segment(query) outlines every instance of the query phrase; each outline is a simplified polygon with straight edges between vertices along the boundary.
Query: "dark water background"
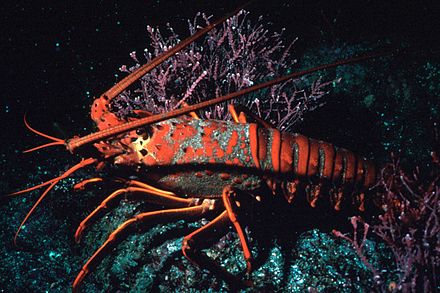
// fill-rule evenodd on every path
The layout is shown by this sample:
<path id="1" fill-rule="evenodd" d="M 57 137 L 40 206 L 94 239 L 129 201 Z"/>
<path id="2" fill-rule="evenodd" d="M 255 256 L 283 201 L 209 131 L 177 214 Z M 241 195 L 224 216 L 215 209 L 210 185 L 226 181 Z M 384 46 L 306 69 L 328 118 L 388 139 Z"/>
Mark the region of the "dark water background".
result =
<path id="1" fill-rule="evenodd" d="M 92 98 L 104 92 L 122 76 L 118 70 L 121 65 L 132 61 L 129 56 L 130 51 L 142 51 L 146 44 L 146 26 L 164 26 L 168 21 L 182 37 L 187 34 L 187 19 L 192 19 L 198 10 L 218 17 L 234 8 L 235 1 L 133 1 L 129 3 L 104 1 L 81 1 L 74 4 L 61 1 L 38 1 L 31 4 L 23 2 L 4 4 L 1 20 L 0 43 L 1 52 L 0 143 L 0 163 L 1 169 L 0 190 L 2 194 L 51 178 L 78 160 L 60 148 L 24 155 L 20 151 L 45 142 L 25 129 L 22 121 L 25 111 L 31 124 L 37 129 L 60 138 L 66 138 L 91 132 L 94 128 L 88 114 Z M 410 47 L 408 55 L 367 63 L 353 69 L 348 67 L 330 72 L 328 78 L 344 77 L 326 99 L 327 105 L 305 117 L 305 121 L 296 128 L 298 132 L 335 143 L 382 162 L 386 160 L 390 151 L 401 152 L 409 164 L 425 164 L 431 150 L 437 147 L 434 135 L 434 124 L 439 122 L 438 102 L 439 58 L 439 27 L 438 12 L 433 1 L 361 1 L 348 4 L 344 1 L 256 1 L 248 9 L 255 20 L 260 15 L 272 23 L 275 31 L 285 27 L 287 39 L 299 38 L 295 51 L 301 66 L 307 67 L 329 62 L 371 49 L 387 47 Z M 62 186 L 57 195 L 49 196 L 30 221 L 29 227 L 22 232 L 24 251 L 16 250 L 11 243 L 15 230 L 36 197 L 35 193 L 1 204 L 0 289 L 10 292 L 17 290 L 64 292 L 91 251 L 81 252 L 73 243 L 73 231 L 91 204 L 96 204 L 99 200 L 77 194 L 73 195 Z M 58 271 L 52 272 L 50 266 L 56 267 Z"/>

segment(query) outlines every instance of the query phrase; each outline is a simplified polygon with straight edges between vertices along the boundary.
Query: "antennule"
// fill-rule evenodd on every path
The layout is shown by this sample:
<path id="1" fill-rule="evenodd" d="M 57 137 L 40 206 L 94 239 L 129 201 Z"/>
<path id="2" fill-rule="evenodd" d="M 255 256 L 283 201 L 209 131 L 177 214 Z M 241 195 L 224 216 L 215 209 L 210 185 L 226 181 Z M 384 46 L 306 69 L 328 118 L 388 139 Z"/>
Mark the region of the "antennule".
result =
<path id="1" fill-rule="evenodd" d="M 25 153 L 26 153 L 41 149 L 47 147 L 57 145 L 64 145 L 65 143 L 65 141 L 59 138 L 54 137 L 43 133 L 31 127 L 27 121 L 26 116 L 26 114 L 24 114 L 24 118 L 23 116 L 25 126 L 32 132 L 36 134 L 49 139 L 53 141 L 53 142 L 48 143 L 29 149 L 22 152 Z"/>

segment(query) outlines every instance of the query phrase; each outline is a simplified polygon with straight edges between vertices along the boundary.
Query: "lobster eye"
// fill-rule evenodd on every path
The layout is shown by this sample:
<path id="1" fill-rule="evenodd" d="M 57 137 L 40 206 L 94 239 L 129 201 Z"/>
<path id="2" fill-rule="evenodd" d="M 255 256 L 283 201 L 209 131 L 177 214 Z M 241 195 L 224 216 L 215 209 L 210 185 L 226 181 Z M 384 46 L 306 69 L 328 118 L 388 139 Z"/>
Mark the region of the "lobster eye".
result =
<path id="1" fill-rule="evenodd" d="M 139 128 L 136 130 L 136 134 L 143 137 L 145 139 L 150 138 L 152 136 L 153 132 L 153 130 L 151 126 L 147 126 L 145 127 Z"/>

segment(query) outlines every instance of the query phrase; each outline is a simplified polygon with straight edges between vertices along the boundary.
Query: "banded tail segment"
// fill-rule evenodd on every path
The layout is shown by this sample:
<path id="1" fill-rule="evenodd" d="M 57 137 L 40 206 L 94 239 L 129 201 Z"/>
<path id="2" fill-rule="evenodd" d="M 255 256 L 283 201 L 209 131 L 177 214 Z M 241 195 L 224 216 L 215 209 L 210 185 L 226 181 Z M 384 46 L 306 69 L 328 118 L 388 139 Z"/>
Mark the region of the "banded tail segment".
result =
<path id="1" fill-rule="evenodd" d="M 364 196 L 363 192 L 372 186 L 376 181 L 376 166 L 370 161 L 364 158 L 358 156 L 352 152 L 343 148 L 335 147 L 333 144 L 309 138 L 299 134 L 282 133 L 277 130 L 273 129 L 270 145 L 273 172 L 286 175 L 287 181 L 284 185 L 284 190 L 286 198 L 289 202 L 293 200 L 298 186 L 302 182 L 309 182 L 312 184 L 304 184 L 307 193 L 308 201 L 314 208 L 324 186 L 333 186 L 329 189 L 332 204 L 336 210 L 340 209 L 341 203 L 346 195 L 353 195 L 353 201 L 359 210 L 363 211 L 364 207 L 363 202 Z"/>

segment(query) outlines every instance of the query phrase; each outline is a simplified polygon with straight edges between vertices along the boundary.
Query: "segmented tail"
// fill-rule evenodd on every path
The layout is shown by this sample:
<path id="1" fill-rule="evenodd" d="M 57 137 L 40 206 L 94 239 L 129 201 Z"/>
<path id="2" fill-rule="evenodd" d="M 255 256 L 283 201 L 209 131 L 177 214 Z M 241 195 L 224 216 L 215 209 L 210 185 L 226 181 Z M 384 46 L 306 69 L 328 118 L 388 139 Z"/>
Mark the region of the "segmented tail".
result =
<path id="1" fill-rule="evenodd" d="M 347 195 L 351 196 L 351 200 L 356 207 L 363 212 L 364 208 L 364 191 L 374 185 L 376 181 L 376 167 L 374 163 L 353 153 L 347 149 L 335 147 L 333 144 L 309 138 L 303 135 L 297 134 L 282 133 L 274 129 L 271 136 L 269 145 L 267 147 L 270 151 L 272 167 L 275 172 L 285 175 L 286 180 L 283 184 L 283 191 L 287 200 L 292 202 L 300 185 L 304 187 L 307 195 L 307 199 L 312 207 L 316 206 L 324 190 L 330 194 L 330 202 L 336 210 L 340 210 L 342 202 L 347 199 Z"/>

